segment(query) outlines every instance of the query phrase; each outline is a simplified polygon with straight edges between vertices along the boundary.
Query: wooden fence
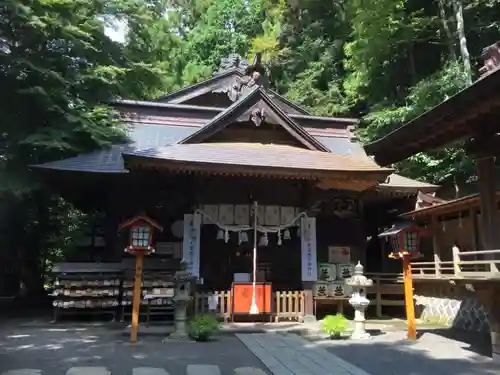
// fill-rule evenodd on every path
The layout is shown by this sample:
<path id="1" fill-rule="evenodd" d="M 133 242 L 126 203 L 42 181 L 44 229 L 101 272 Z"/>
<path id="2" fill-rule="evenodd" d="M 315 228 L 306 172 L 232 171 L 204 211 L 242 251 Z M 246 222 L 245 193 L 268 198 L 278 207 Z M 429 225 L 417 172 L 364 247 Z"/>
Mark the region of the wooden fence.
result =
<path id="1" fill-rule="evenodd" d="M 459 247 L 453 246 L 452 251 L 453 261 L 440 261 L 437 257 L 434 262 L 412 262 L 412 272 L 415 279 L 437 279 L 441 278 L 448 279 L 456 278 L 489 279 L 500 279 L 500 250 L 463 251 L 460 251 Z"/>
<path id="2" fill-rule="evenodd" d="M 276 313 L 275 317 L 275 321 L 279 321 L 280 319 L 284 319 L 295 320 L 299 321 L 303 319 L 305 309 L 304 306 L 304 291 L 284 292 L 279 292 L 278 290 L 275 294 L 275 309 Z"/>
<path id="3" fill-rule="evenodd" d="M 373 287 L 368 289 L 368 297 L 375 308 L 375 313 L 377 317 L 383 316 L 384 311 L 384 307 L 404 307 L 404 290 L 402 276 L 401 274 L 387 273 L 367 273 L 366 276 L 372 279 L 374 284 Z M 294 320 L 301 321 L 304 315 L 305 307 L 304 291 L 278 291 L 273 293 L 272 309 L 275 321 L 286 320 Z M 200 314 L 209 312 L 209 300 L 213 295 L 219 300 L 216 308 L 213 312 L 225 321 L 229 320 L 231 312 L 231 303 L 232 299 L 230 291 L 218 291 L 210 293 L 197 293 L 194 297 L 194 314 Z M 321 302 L 318 298 L 318 304 L 326 303 L 328 298 L 323 298 Z M 335 301 L 341 303 L 347 303 L 348 296 L 341 301 Z"/>
<path id="4" fill-rule="evenodd" d="M 303 291 L 285 292 L 278 291 L 273 294 L 275 299 L 272 302 L 274 320 L 278 321 L 282 319 L 301 320 L 304 314 L 304 295 Z M 231 291 L 215 291 L 217 292 L 201 293 L 196 293 L 194 297 L 194 313 L 195 315 L 209 312 L 209 302 L 210 298 L 218 298 L 217 308 L 213 312 L 226 322 L 229 320 L 231 311 L 231 301 L 232 303 Z"/>
<path id="5" fill-rule="evenodd" d="M 216 292 L 204 293 L 195 293 L 194 298 L 194 315 L 204 314 L 205 313 L 212 312 L 217 315 L 226 322 L 229 320 L 230 316 L 232 299 L 231 298 L 231 291 L 214 291 Z M 214 311 L 210 311 L 209 306 L 209 302 L 210 298 L 217 298 L 218 302 Z"/>

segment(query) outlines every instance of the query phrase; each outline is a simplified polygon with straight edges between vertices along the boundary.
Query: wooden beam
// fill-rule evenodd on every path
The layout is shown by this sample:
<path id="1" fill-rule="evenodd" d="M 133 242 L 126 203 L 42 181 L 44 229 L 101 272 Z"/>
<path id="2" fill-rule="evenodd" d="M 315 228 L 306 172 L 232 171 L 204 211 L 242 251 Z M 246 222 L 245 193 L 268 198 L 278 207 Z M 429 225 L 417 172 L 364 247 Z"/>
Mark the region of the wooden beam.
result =
<path id="1" fill-rule="evenodd" d="M 500 236 L 499 232 L 500 224 L 500 218 L 496 202 L 495 179 L 495 172 L 494 159 L 493 155 L 488 157 L 479 158 L 476 160 L 476 164 L 479 180 L 479 186 L 482 224 L 484 232 L 485 249 L 500 249 Z"/>

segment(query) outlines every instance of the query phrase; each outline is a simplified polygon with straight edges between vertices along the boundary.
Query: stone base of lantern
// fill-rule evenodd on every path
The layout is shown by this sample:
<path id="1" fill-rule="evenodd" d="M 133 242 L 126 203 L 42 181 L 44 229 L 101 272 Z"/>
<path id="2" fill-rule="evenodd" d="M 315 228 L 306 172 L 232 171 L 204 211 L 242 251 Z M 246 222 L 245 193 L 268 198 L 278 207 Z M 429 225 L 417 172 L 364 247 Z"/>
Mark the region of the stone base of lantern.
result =
<path id="1" fill-rule="evenodd" d="M 371 335 L 365 330 L 365 321 L 355 321 L 354 324 L 354 330 L 352 333 L 350 338 L 356 340 L 361 340 L 370 339 Z"/>
<path id="2" fill-rule="evenodd" d="M 179 298 L 175 300 L 174 315 L 174 332 L 168 336 L 169 339 L 187 339 L 188 337 L 187 329 L 186 325 L 187 317 L 186 311 L 189 298 Z"/>

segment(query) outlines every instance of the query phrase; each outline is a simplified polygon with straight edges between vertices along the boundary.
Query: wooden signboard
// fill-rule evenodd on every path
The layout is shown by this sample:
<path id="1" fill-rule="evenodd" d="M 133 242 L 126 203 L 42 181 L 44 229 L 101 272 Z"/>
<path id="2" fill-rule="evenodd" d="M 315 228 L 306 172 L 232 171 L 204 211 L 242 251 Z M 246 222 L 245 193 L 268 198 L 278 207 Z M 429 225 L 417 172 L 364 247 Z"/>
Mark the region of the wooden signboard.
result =
<path id="1" fill-rule="evenodd" d="M 252 300 L 252 283 L 232 283 L 232 294 L 233 298 L 232 309 L 232 314 L 249 314 Z M 258 308 L 260 314 L 271 314 L 271 302 L 272 290 L 271 283 L 264 283 L 256 283 L 256 301 Z"/>

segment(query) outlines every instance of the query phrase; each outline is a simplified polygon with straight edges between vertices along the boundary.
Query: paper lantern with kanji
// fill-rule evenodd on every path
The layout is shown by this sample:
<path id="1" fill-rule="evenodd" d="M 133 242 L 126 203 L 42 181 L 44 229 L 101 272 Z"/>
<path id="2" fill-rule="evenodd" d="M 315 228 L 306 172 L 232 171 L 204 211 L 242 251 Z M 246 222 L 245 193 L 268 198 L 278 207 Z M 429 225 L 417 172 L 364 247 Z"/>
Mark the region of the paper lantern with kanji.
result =
<path id="1" fill-rule="evenodd" d="M 119 230 L 129 229 L 129 244 L 124 251 L 134 254 L 140 252 L 147 254 L 154 252 L 154 248 L 152 246 L 152 241 L 155 230 L 162 231 L 164 228 L 152 219 L 144 215 L 139 215 L 120 225 Z"/>

